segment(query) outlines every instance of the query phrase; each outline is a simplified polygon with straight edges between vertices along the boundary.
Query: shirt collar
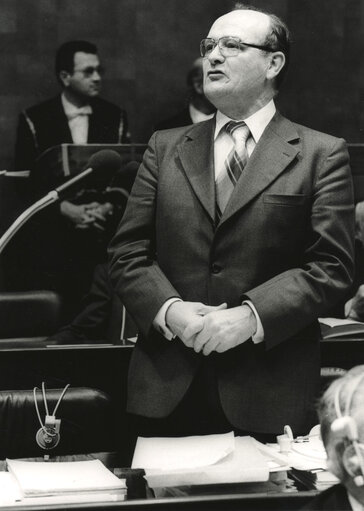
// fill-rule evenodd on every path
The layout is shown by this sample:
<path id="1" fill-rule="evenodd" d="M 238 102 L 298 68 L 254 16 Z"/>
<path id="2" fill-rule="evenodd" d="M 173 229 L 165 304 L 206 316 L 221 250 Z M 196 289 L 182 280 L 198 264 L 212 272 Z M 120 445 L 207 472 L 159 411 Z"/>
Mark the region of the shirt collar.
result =
<path id="1" fill-rule="evenodd" d="M 272 98 L 266 105 L 246 119 L 242 119 L 247 124 L 254 140 L 257 144 L 265 129 L 275 114 L 276 110 L 275 104 Z M 220 111 L 217 111 L 216 118 L 216 123 L 214 139 L 216 139 L 224 125 L 228 122 L 232 120 Z"/>
<path id="2" fill-rule="evenodd" d="M 62 92 L 61 96 L 61 100 L 64 110 L 66 116 L 72 118 L 76 117 L 78 115 L 82 112 L 84 114 L 92 114 L 92 109 L 91 105 L 86 105 L 83 107 L 79 108 L 75 106 L 67 100 L 64 94 Z"/>

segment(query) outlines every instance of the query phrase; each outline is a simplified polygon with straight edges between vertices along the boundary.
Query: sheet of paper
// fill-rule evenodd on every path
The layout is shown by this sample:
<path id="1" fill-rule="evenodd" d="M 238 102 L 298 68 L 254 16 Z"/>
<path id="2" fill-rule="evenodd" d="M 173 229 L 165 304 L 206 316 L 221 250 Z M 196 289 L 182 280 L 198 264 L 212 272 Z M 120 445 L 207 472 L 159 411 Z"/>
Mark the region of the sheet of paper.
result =
<path id="1" fill-rule="evenodd" d="M 235 450 L 215 463 L 207 466 L 193 467 L 187 467 L 171 470 L 146 469 L 146 477 L 148 484 L 151 488 L 176 486 L 216 484 L 250 482 L 260 482 L 269 480 L 269 468 L 263 456 L 256 447 L 251 437 L 235 437 Z"/>
<path id="2" fill-rule="evenodd" d="M 0 472 L 0 506 L 14 505 L 19 503 L 23 498 L 22 493 L 14 477 L 8 472 Z"/>
<path id="3" fill-rule="evenodd" d="M 150 438 L 138 437 L 131 468 L 136 468 L 166 470 L 193 469 L 214 464 L 234 451 L 235 445 L 235 441 L 233 431 L 226 434 L 184 437 L 176 438 Z"/>
<path id="4" fill-rule="evenodd" d="M 301 470 L 307 470 L 326 469 L 326 453 L 322 441 L 318 435 L 311 435 L 308 442 L 292 442 L 290 452 L 284 454 L 280 453 L 278 444 L 272 444 L 266 445 L 254 440 L 259 450 L 265 457 L 269 464 L 269 461 L 273 461 L 285 468 L 284 465 Z"/>
<path id="5" fill-rule="evenodd" d="M 33 462 L 7 459 L 7 464 L 9 472 L 14 475 L 24 495 L 51 495 L 70 492 L 98 492 L 103 490 L 107 491 L 121 489 L 125 489 L 125 480 L 119 479 L 104 466 L 101 461 L 96 460 L 65 462 Z"/>

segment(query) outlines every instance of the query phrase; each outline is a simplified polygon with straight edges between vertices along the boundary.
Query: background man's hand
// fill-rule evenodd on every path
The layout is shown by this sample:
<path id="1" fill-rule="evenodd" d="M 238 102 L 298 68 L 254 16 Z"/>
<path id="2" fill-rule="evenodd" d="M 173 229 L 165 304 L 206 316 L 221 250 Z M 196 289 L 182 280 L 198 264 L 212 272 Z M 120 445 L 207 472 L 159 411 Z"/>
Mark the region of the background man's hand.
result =
<path id="1" fill-rule="evenodd" d="M 209 313 L 227 308 L 227 304 L 223 304 L 219 306 L 208 306 L 199 302 L 175 301 L 168 309 L 166 315 L 166 323 L 173 334 L 178 336 L 187 347 L 193 347 L 196 334 L 204 327 L 204 316 Z"/>
<path id="2" fill-rule="evenodd" d="M 346 316 L 355 320 L 360 321 L 364 321 L 364 285 L 361 285 L 358 289 L 355 295 L 345 306 L 346 312 Z"/>
<path id="3" fill-rule="evenodd" d="M 101 204 L 95 201 L 87 204 L 74 204 L 68 201 L 63 201 L 60 208 L 62 215 L 69 219 L 74 224 L 77 229 L 85 229 L 94 228 L 98 230 L 104 230 L 104 224 L 108 215 L 112 214 L 113 206 L 109 203 Z"/>
<path id="4" fill-rule="evenodd" d="M 213 351 L 221 353 L 233 348 L 249 339 L 255 334 L 257 327 L 256 319 L 252 309 L 246 304 L 240 306 L 228 309 L 210 312 L 203 317 L 203 327 L 195 336 L 194 345 L 194 349 L 197 353 L 201 352 L 205 355 L 209 355 Z M 190 332 L 187 328 L 184 335 L 190 336 Z"/>

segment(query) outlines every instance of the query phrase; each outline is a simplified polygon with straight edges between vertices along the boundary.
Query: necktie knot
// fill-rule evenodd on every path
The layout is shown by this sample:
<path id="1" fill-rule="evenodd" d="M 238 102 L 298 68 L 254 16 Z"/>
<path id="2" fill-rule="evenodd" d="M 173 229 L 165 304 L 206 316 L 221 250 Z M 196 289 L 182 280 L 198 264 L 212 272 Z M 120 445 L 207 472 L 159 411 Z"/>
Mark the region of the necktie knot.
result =
<path id="1" fill-rule="evenodd" d="M 226 132 L 233 138 L 235 144 L 239 145 L 237 146 L 245 145 L 250 133 L 250 131 L 248 127 L 244 121 L 229 121 L 224 127 Z"/>
<path id="2" fill-rule="evenodd" d="M 91 115 L 92 113 L 92 109 L 90 105 L 85 105 L 87 106 L 72 109 L 71 111 L 66 113 L 68 120 L 71 120 L 77 117 L 82 116 Z"/>

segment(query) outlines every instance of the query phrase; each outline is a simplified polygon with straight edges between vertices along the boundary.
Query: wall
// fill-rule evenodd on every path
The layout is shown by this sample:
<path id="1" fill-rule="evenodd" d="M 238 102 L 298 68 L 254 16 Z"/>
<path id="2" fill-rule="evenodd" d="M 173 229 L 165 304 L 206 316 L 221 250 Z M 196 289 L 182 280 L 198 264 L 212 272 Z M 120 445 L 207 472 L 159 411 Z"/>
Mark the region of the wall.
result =
<path id="1" fill-rule="evenodd" d="M 18 112 L 22 109 L 57 93 L 58 89 L 53 73 L 55 49 L 66 40 L 77 38 L 89 39 L 98 45 L 100 54 L 107 71 L 104 81 L 103 96 L 127 108 L 134 142 L 145 142 L 150 136 L 154 124 L 179 110 L 184 104 L 186 70 L 198 54 L 199 41 L 207 32 L 212 21 L 228 10 L 233 3 L 229 0 L 0 0 L 0 168 L 12 168 L 14 139 Z M 250 0 L 252 4 L 271 9 L 286 20 L 294 35 L 291 68 L 279 101 L 280 109 L 294 120 L 328 132 L 343 136 L 350 142 L 364 142 L 363 133 L 364 120 L 363 97 L 364 68 L 362 46 L 364 27 L 364 2 L 358 0 Z"/>

